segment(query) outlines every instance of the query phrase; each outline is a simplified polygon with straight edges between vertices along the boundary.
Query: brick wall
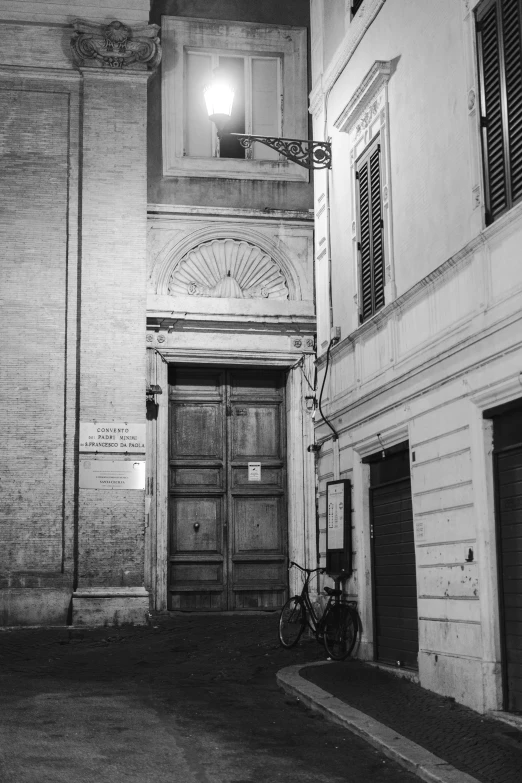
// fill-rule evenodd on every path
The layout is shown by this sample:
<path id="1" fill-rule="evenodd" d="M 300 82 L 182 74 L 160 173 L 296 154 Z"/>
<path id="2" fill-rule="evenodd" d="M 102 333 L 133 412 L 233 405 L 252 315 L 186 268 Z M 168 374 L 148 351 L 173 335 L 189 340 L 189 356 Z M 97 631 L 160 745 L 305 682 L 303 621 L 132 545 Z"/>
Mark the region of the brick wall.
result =
<path id="1" fill-rule="evenodd" d="M 84 73 L 81 291 L 80 420 L 145 422 L 145 366 L 144 333 L 146 310 L 146 167 L 146 75 L 93 71 Z M 143 585 L 143 543 L 144 501 L 142 491 L 100 490 L 79 490 L 79 583 L 83 586 L 110 585 Z"/>
<path id="2" fill-rule="evenodd" d="M 2 500 L 0 507 L 0 586 L 5 587 L 46 587 L 62 583 L 62 571 L 64 504 L 64 408 L 66 377 L 67 256 L 68 244 L 67 228 L 69 145 L 68 131 L 69 96 L 66 91 L 52 92 L 48 86 L 43 90 L 0 89 L 0 149 L 2 186 L 0 190 L 0 246 L 2 250 L 2 336 L 3 372 L 0 379 L 0 430 L 2 434 L 1 468 Z"/>

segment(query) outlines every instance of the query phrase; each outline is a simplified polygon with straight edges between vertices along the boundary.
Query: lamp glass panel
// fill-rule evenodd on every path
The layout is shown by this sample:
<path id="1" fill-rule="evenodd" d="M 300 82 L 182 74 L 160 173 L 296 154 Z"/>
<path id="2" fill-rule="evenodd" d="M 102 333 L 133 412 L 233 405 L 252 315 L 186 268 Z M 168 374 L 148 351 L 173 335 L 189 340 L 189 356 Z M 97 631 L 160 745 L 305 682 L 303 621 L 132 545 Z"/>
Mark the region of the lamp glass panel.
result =
<path id="1" fill-rule="evenodd" d="M 241 57 L 219 57 L 220 78 L 230 83 L 234 90 L 234 99 L 231 116 L 225 130 L 229 133 L 245 133 L 245 59 Z M 237 139 L 224 136 L 220 141 L 220 158 L 245 158 L 246 151 L 239 143 Z"/>
<path id="2" fill-rule="evenodd" d="M 189 52 L 186 56 L 186 115 L 185 138 L 185 155 L 196 157 L 212 157 L 212 125 L 209 120 L 203 92 L 206 85 L 210 82 L 212 74 L 212 56 L 210 55 Z"/>
<path id="3" fill-rule="evenodd" d="M 281 133 L 280 126 L 280 103 L 278 85 L 279 60 L 275 58 L 254 58 L 252 60 L 252 134 L 279 137 Z M 280 157 L 276 151 L 264 145 L 256 143 L 253 147 L 253 159 L 276 160 Z"/>

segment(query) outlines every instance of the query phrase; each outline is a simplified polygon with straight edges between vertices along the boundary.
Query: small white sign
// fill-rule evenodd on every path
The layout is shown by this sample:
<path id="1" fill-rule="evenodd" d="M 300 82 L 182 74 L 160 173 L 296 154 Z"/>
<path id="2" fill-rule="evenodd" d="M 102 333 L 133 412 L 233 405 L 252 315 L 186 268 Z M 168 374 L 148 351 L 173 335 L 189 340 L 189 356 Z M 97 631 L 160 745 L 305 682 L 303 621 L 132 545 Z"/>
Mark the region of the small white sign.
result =
<path id="1" fill-rule="evenodd" d="M 79 483 L 80 488 L 91 489 L 98 489 L 121 490 L 136 489 L 141 490 L 145 489 L 145 461 L 121 461 L 94 459 L 80 460 Z"/>
<path id="2" fill-rule="evenodd" d="M 329 485 L 327 495 L 328 499 L 327 520 L 328 525 L 327 544 L 329 550 L 344 549 L 344 486 L 342 483 L 334 484 Z"/>
<path id="3" fill-rule="evenodd" d="M 248 462 L 248 481 L 261 481 L 261 462 Z"/>
<path id="4" fill-rule="evenodd" d="M 145 453 L 145 447 L 146 425 L 141 423 L 115 422 L 108 423 L 102 422 L 80 422 L 80 442 L 79 451 L 84 452 L 99 452 L 106 453 L 117 452 L 121 453 L 128 452 Z"/>

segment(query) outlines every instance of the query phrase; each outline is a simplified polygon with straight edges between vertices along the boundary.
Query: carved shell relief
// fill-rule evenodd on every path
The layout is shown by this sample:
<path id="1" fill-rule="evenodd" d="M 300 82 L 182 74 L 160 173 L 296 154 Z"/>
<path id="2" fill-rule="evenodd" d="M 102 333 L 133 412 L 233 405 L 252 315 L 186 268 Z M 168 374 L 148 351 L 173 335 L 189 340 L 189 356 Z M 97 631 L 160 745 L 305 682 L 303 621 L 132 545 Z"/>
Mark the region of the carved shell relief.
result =
<path id="1" fill-rule="evenodd" d="M 223 298 L 251 298 L 288 299 L 289 293 L 287 285 L 278 265 L 267 253 L 249 242 L 230 239 L 215 239 L 201 244 L 187 253 L 171 274 L 168 285 L 168 293 L 173 296 L 183 295 Z"/>

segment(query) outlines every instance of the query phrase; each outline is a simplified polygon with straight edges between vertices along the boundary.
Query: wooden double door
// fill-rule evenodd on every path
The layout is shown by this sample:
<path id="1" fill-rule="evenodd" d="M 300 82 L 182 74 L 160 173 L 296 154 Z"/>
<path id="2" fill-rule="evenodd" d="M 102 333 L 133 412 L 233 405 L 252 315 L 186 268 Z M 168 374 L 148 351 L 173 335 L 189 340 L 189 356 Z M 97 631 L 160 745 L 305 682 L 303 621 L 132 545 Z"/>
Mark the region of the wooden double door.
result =
<path id="1" fill-rule="evenodd" d="M 287 528 L 286 499 L 285 372 L 265 369 L 229 369 L 201 367 L 171 367 L 169 374 L 169 509 L 168 604 L 169 610 L 206 611 L 273 609 L 282 606 L 287 596 Z"/>

